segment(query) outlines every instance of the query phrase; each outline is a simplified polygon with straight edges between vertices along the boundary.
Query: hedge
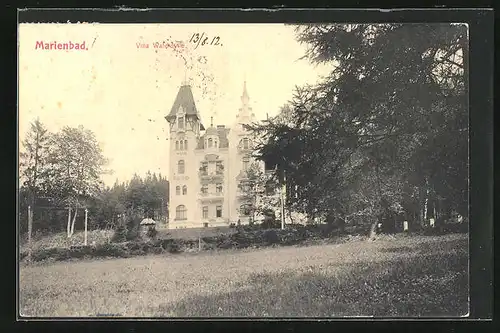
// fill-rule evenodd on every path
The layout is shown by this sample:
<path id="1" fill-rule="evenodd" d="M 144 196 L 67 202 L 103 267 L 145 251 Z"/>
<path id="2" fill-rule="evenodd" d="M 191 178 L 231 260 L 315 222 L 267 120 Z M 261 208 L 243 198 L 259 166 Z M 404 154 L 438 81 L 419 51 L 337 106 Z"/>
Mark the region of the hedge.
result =
<path id="1" fill-rule="evenodd" d="M 304 226 L 298 225 L 288 225 L 286 229 L 262 229 L 257 226 L 250 226 L 238 227 L 238 232 L 231 234 L 224 234 L 201 238 L 202 250 L 227 249 L 238 249 L 254 247 L 262 247 L 280 245 L 294 245 L 302 243 L 308 240 L 331 238 L 341 239 L 339 232 L 327 226 L 321 225 Z M 68 248 L 51 248 L 34 251 L 31 256 L 31 261 L 40 261 L 50 259 L 58 261 L 83 258 L 104 258 L 109 257 L 120 258 L 150 254 L 173 253 L 179 253 L 191 250 L 198 250 L 200 243 L 196 240 L 191 240 L 166 238 L 147 241 L 131 241 L 119 243 L 106 243 L 93 246 L 75 246 Z M 469 228 L 465 224 L 446 228 L 436 228 L 432 230 L 425 230 L 424 234 L 439 234 L 449 232 L 465 232 Z M 21 261 L 27 257 L 27 251 L 21 253 Z"/>

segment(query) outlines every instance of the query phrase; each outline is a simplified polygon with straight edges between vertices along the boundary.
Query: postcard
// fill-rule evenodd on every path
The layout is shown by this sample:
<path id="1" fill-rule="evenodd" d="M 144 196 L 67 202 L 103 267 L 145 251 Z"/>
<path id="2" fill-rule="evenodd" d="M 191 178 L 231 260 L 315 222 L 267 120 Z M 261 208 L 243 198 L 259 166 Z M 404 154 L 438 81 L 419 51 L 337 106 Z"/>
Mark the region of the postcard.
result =
<path id="1" fill-rule="evenodd" d="M 298 318 L 459 317 L 469 314 L 468 90 L 469 46 L 468 24 L 350 23 L 306 24 L 262 23 L 69 23 L 20 23 L 19 28 L 19 203 L 19 310 L 21 318 L 180 318 L 209 317 Z"/>

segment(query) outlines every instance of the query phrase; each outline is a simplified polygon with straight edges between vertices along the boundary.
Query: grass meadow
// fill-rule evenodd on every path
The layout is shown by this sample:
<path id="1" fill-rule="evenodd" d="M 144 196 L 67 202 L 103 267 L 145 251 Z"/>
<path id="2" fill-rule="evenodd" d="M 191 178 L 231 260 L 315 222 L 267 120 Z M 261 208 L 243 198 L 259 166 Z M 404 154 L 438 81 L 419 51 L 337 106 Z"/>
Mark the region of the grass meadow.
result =
<path id="1" fill-rule="evenodd" d="M 376 241 L 356 240 L 346 243 L 239 250 L 212 251 L 197 253 L 166 254 L 120 259 L 90 260 L 50 263 L 20 264 L 20 314 L 24 316 L 47 317 L 55 316 L 66 317 L 110 316 L 143 317 L 327 317 L 360 316 L 392 316 L 419 317 L 462 316 L 468 314 L 468 240 L 465 234 L 452 234 L 443 236 L 381 236 Z"/>

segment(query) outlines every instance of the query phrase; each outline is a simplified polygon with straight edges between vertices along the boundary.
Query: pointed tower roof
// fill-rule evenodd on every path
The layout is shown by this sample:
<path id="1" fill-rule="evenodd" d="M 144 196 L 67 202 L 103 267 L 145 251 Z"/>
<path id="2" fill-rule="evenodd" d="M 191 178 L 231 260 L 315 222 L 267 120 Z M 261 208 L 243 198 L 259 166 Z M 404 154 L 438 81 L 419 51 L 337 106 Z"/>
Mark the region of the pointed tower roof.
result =
<path id="1" fill-rule="evenodd" d="M 200 119 L 199 114 L 195 104 L 194 97 L 192 92 L 191 87 L 187 82 L 183 82 L 178 92 L 170 112 L 165 118 L 168 120 L 176 117 L 177 112 L 180 107 L 182 107 L 187 116 L 196 116 Z"/>
<path id="2" fill-rule="evenodd" d="M 241 98 L 242 105 L 239 109 L 239 111 L 236 116 L 236 124 L 250 123 L 253 121 L 254 115 L 252 111 L 252 107 L 250 107 L 248 91 L 247 90 L 247 86 L 246 81 L 245 79 L 243 86 L 243 92 Z"/>
<path id="3" fill-rule="evenodd" d="M 241 97 L 242 102 L 243 104 L 247 104 L 249 100 L 249 96 L 247 91 L 246 80 L 244 82 L 243 93 Z"/>

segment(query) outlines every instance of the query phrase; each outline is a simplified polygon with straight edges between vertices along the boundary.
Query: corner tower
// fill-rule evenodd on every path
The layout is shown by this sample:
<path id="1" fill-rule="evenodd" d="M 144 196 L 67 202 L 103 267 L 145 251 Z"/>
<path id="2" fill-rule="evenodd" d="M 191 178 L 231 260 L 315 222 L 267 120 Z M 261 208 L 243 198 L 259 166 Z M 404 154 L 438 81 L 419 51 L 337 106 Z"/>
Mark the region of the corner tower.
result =
<path id="1" fill-rule="evenodd" d="M 200 115 L 195 103 L 191 87 L 186 81 L 180 87 L 169 114 L 165 118 L 169 124 L 169 154 L 170 158 L 169 177 L 170 190 L 169 195 L 169 228 L 182 228 L 190 225 L 195 218 L 196 205 L 197 183 L 196 176 L 198 166 L 194 162 L 194 153 L 200 137 L 200 132 L 204 130 Z"/>
<path id="2" fill-rule="evenodd" d="M 255 122 L 255 116 L 250 105 L 250 99 L 248 94 L 246 81 L 243 82 L 243 91 L 241 97 L 241 106 L 238 111 L 237 115 L 230 134 L 230 143 L 229 147 L 231 159 L 230 166 L 230 177 L 231 207 L 230 214 L 233 219 L 238 220 L 243 224 L 247 224 L 254 217 L 249 215 L 249 206 L 253 203 L 249 201 L 247 193 L 240 188 L 239 184 L 244 184 L 246 180 L 246 172 L 250 166 L 255 160 L 252 156 L 254 145 L 254 139 L 251 133 L 243 126 Z"/>

